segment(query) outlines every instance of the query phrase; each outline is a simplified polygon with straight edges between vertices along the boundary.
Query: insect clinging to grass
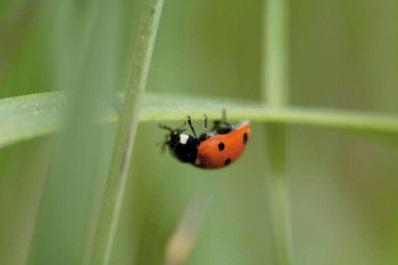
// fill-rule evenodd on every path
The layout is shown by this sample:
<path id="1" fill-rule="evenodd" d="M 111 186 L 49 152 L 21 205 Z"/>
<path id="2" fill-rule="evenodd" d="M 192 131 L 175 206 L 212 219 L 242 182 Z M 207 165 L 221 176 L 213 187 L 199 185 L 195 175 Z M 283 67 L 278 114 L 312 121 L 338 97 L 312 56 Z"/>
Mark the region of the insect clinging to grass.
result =
<path id="1" fill-rule="evenodd" d="M 237 160 L 244 150 L 249 139 L 251 128 L 250 123 L 246 121 L 235 123 L 229 122 L 226 117 L 226 111 L 223 110 L 222 119 L 213 121 L 213 126 L 209 131 L 208 126 L 208 118 L 204 114 L 204 132 L 198 135 L 192 123 L 189 115 L 182 127 L 173 129 L 165 125 L 159 125 L 159 127 L 168 131 L 167 137 L 163 144 L 164 149 L 167 146 L 171 154 L 180 161 L 184 163 L 188 163 L 200 168 L 211 169 L 221 168 L 226 166 Z M 189 134 L 184 127 L 188 124 L 192 134 Z"/>

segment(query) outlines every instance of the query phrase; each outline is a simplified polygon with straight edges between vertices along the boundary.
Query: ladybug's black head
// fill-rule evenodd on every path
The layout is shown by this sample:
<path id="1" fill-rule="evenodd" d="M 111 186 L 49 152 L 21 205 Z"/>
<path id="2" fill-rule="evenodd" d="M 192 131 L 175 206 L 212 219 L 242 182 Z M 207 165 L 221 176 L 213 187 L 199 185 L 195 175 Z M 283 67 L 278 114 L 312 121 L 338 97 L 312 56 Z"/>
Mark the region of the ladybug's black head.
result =
<path id="1" fill-rule="evenodd" d="M 196 159 L 197 155 L 197 150 L 199 143 L 198 138 L 188 134 L 182 129 L 172 129 L 168 127 L 162 126 L 160 128 L 166 129 L 170 132 L 167 136 L 164 146 L 168 146 L 170 151 L 172 155 L 182 162 L 187 163 L 194 163 Z"/>

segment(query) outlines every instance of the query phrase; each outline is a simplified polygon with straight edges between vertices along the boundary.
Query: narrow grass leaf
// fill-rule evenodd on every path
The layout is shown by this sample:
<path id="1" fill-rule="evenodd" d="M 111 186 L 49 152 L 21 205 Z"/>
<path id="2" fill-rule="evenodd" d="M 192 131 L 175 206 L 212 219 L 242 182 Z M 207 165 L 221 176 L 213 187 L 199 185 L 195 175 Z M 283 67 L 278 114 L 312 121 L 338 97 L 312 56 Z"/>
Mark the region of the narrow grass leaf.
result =
<path id="1" fill-rule="evenodd" d="M 141 23 L 138 34 L 138 39 L 130 60 L 130 67 L 129 75 L 127 79 L 127 88 L 121 111 L 118 130 L 115 143 L 108 177 L 99 214 L 90 262 L 93 265 L 104 265 L 109 263 L 110 256 L 118 222 L 126 184 L 127 177 L 131 168 L 131 160 L 135 137 L 139 120 L 139 114 L 140 104 L 146 85 L 153 51 L 163 5 L 163 0 L 149 0 L 144 7 Z"/>
<path id="2" fill-rule="evenodd" d="M 210 119 L 219 118 L 221 114 L 221 107 L 225 107 L 228 112 L 228 118 L 234 120 L 249 119 L 256 122 L 271 122 L 292 125 L 302 125 L 340 129 L 362 133 L 370 132 L 384 134 L 398 135 L 398 116 L 390 114 L 363 111 L 341 110 L 324 108 L 282 107 L 277 108 L 265 107 L 260 102 L 226 100 L 217 98 L 199 97 L 170 94 L 156 94 L 146 93 L 142 99 L 139 117 L 140 122 L 183 120 L 190 113 L 194 119 L 203 119 L 203 113 L 207 113 Z M 65 93 L 57 92 L 51 92 L 8 98 L 0 100 L 0 147 L 43 136 L 64 129 L 62 122 L 62 117 L 70 107 L 69 97 Z M 115 123 L 118 119 L 118 113 L 121 108 L 122 96 L 117 94 L 113 99 L 101 103 L 100 120 L 95 122 L 108 123 Z"/>
<path id="3" fill-rule="evenodd" d="M 267 143 L 265 147 L 268 154 L 268 174 L 265 176 L 268 181 L 268 190 L 271 220 L 271 225 L 274 262 L 278 265 L 288 265 L 292 264 L 292 245 L 290 227 L 290 214 L 288 180 L 286 174 L 286 125 L 273 123 L 265 126 Z M 263 25 L 264 49 L 263 56 L 263 78 L 262 82 L 263 100 L 270 106 L 278 108 L 288 105 L 289 83 L 288 62 L 287 19 L 288 15 L 287 8 L 287 1 L 283 0 L 264 0 Z"/>

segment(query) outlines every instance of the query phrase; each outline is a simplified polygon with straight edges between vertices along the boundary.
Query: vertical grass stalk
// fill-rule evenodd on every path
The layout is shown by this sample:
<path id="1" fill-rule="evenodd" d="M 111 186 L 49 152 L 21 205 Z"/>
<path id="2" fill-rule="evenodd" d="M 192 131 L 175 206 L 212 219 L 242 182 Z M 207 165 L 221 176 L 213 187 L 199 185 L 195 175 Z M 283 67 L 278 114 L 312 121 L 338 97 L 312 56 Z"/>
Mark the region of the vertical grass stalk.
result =
<path id="1" fill-rule="evenodd" d="M 146 1 L 140 26 L 138 32 L 138 38 L 132 53 L 127 81 L 126 95 L 120 115 L 119 127 L 117 133 L 108 177 L 99 214 L 90 260 L 90 265 L 105 265 L 109 263 L 110 256 L 115 235 L 121 208 L 127 179 L 131 167 L 134 142 L 138 124 L 139 106 L 146 87 L 151 60 L 163 6 L 163 0 L 150 0 Z"/>
<path id="2" fill-rule="evenodd" d="M 275 264 L 280 265 L 288 265 L 292 264 L 291 234 L 290 230 L 289 199 L 288 183 L 286 173 L 286 130 L 285 125 L 279 124 L 268 124 L 265 129 L 266 131 L 268 163 L 268 189 L 272 229 L 273 251 Z M 262 77 L 263 99 L 267 105 L 275 108 L 282 107 L 288 103 L 288 83 L 289 85 L 288 62 L 287 17 L 287 0 L 264 0 L 263 25 L 263 68 Z"/>
<path id="3" fill-rule="evenodd" d="M 268 124 L 270 125 L 266 125 L 266 131 L 268 163 L 267 165 L 269 169 L 268 174 L 268 189 L 270 209 L 272 230 L 273 250 L 273 254 L 276 265 L 288 265 L 292 264 L 291 235 L 291 230 L 289 208 L 289 193 L 288 182 L 286 174 L 286 158 L 285 156 L 286 130 L 284 125 Z"/>
<path id="4" fill-rule="evenodd" d="M 289 76 L 288 71 L 288 57 L 287 22 L 288 18 L 287 11 L 287 0 L 264 0 L 263 21 L 263 56 L 262 60 L 263 64 L 262 79 L 263 99 L 268 105 L 277 107 L 278 106 L 282 107 L 288 103 Z"/>

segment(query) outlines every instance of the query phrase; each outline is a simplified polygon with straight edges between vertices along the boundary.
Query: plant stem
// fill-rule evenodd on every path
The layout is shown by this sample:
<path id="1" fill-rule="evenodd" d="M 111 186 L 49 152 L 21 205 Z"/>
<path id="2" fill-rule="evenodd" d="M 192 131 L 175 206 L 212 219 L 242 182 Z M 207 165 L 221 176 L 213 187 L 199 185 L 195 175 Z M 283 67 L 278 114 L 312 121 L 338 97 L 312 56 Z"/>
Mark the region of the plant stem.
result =
<path id="1" fill-rule="evenodd" d="M 263 25 L 263 40 L 264 50 L 262 54 L 263 56 L 263 71 L 262 78 L 263 98 L 269 105 L 276 106 L 282 106 L 288 103 L 288 86 L 289 81 L 288 66 L 288 53 L 287 48 L 288 44 L 287 35 L 287 0 L 264 0 Z"/>
<path id="2" fill-rule="evenodd" d="M 390 114 L 360 111 L 328 109 L 324 108 L 309 108 L 289 107 L 267 108 L 256 102 L 234 101 L 213 98 L 176 95 L 146 93 L 141 101 L 142 105 L 139 118 L 140 122 L 184 120 L 189 112 L 193 119 L 203 119 L 203 109 L 205 109 L 210 119 L 220 118 L 220 105 L 228 109 L 228 118 L 232 120 L 248 119 L 258 122 L 268 122 L 295 125 L 303 125 L 347 130 L 358 133 L 371 133 L 383 135 L 398 135 L 398 116 Z M 0 99 L 0 148 L 6 146 L 23 141 L 43 136 L 60 131 L 65 127 L 62 122 L 62 116 L 71 107 L 69 99 L 64 92 L 51 92 Z M 97 123 L 114 123 L 119 119 L 116 110 L 121 108 L 121 97 L 116 96 L 117 100 L 103 102 Z M 178 106 L 174 102 L 179 102 Z"/>
<path id="3" fill-rule="evenodd" d="M 288 182 L 286 174 L 286 130 L 285 125 L 272 123 L 265 126 L 267 143 L 266 147 L 268 158 L 268 189 L 272 230 L 273 250 L 274 262 L 278 265 L 288 265 L 292 264 L 292 258 L 289 207 L 289 199 Z M 263 78 L 262 82 L 264 102 L 271 107 L 280 108 L 288 103 L 288 62 L 287 39 L 287 0 L 265 0 L 264 6 L 263 33 L 265 49 L 263 53 Z"/>
<path id="4" fill-rule="evenodd" d="M 270 124 L 266 126 L 266 131 L 268 163 L 269 173 L 267 178 L 268 182 L 268 189 L 272 229 L 273 253 L 276 265 L 288 265 L 292 264 L 291 235 L 290 213 L 289 200 L 289 193 L 288 180 L 286 174 L 286 129 L 284 125 Z"/>
<path id="5" fill-rule="evenodd" d="M 293 125 L 303 125 L 347 130 L 358 133 L 373 133 L 389 135 L 398 135 L 398 117 L 391 114 L 360 111 L 327 109 L 328 108 L 307 108 L 289 107 L 267 108 L 256 102 L 233 101 L 204 97 L 198 97 L 175 95 L 145 93 L 140 111 L 140 122 L 184 120 L 189 112 L 193 119 L 203 119 L 203 109 L 205 109 L 209 119 L 220 118 L 220 105 L 228 109 L 228 119 L 235 120 L 249 119 L 258 122 L 287 123 Z M 57 92 L 51 92 L 0 99 L 0 148 L 12 144 L 43 136 L 60 131 L 66 126 L 62 124 L 62 116 L 70 107 L 70 102 L 65 93 Z M 112 100 L 103 103 L 98 121 L 92 121 L 99 123 L 115 123 L 118 119 L 118 114 L 115 109 L 121 109 L 119 95 L 116 103 Z M 175 101 L 180 102 L 177 107 Z"/>
<path id="6" fill-rule="evenodd" d="M 105 265 L 109 263 L 111 253 L 125 190 L 126 182 L 132 163 L 131 159 L 138 122 L 140 102 L 144 93 L 147 81 L 153 51 L 158 28 L 163 7 L 163 0 L 148 0 L 144 8 L 141 23 L 138 34 L 138 39 L 130 60 L 129 74 L 127 80 L 127 87 L 126 94 L 120 116 L 118 132 L 116 138 L 110 168 L 108 177 L 99 214 L 90 262 L 91 265 Z"/>

